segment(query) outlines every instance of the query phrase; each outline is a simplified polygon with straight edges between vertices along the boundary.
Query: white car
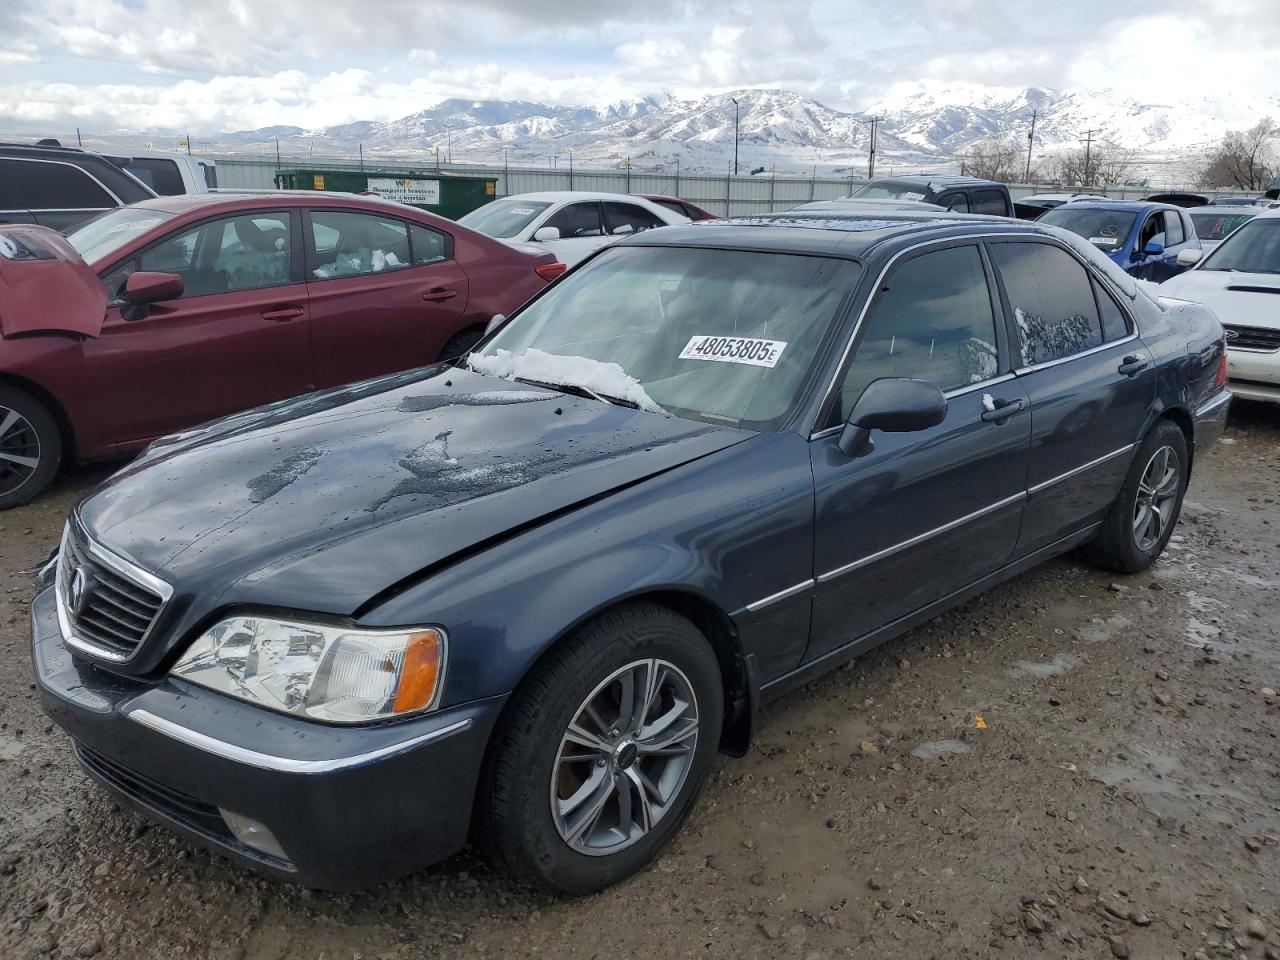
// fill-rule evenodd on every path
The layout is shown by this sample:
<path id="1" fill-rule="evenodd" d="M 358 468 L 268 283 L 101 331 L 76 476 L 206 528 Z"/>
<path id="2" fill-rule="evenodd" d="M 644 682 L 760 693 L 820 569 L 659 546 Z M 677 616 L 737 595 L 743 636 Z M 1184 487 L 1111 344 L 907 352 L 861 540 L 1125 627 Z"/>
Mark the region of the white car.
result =
<path id="1" fill-rule="evenodd" d="M 217 187 L 216 165 L 213 161 L 183 153 L 174 153 L 151 151 L 134 151 L 125 165 L 126 170 L 161 196 L 203 193 Z"/>
<path id="2" fill-rule="evenodd" d="M 511 245 L 534 243 L 543 247 L 571 267 L 597 249 L 631 234 L 664 226 L 691 223 L 690 219 L 642 198 L 624 194 L 554 191 L 521 194 L 493 201 L 461 217 L 458 222 L 469 228 Z"/>
<path id="3" fill-rule="evenodd" d="M 1239 205 L 1209 205 L 1191 208 L 1187 212 L 1193 222 L 1203 250 L 1206 255 L 1217 246 L 1230 233 L 1265 209 L 1261 207 L 1251 207 Z"/>
<path id="4" fill-rule="evenodd" d="M 1264 211 L 1238 228 L 1205 257 L 1195 267 L 1158 285 L 1159 295 L 1206 304 L 1215 311 L 1227 332 L 1229 388 L 1239 397 L 1280 403 L 1280 210 Z M 1189 250 L 1180 254 L 1180 262 L 1192 262 L 1200 252 Z"/>

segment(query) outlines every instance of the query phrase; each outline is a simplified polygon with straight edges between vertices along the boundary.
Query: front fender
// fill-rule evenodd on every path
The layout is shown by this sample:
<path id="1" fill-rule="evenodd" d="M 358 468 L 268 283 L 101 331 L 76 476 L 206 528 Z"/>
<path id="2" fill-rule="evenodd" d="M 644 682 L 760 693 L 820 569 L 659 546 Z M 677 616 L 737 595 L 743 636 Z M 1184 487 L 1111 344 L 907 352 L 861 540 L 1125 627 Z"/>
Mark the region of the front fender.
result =
<path id="1" fill-rule="evenodd" d="M 399 592 L 360 619 L 365 625 L 440 623 L 450 636 L 444 703 L 454 704 L 512 691 L 536 662 L 559 638 L 604 609 L 634 597 L 662 594 L 687 597 L 729 619 L 742 646 L 742 656 L 756 655 L 762 680 L 796 666 L 808 640 L 808 596 L 752 613 L 746 607 L 812 576 L 813 488 L 806 440 L 795 433 L 764 434 L 608 497 L 501 543 Z"/>

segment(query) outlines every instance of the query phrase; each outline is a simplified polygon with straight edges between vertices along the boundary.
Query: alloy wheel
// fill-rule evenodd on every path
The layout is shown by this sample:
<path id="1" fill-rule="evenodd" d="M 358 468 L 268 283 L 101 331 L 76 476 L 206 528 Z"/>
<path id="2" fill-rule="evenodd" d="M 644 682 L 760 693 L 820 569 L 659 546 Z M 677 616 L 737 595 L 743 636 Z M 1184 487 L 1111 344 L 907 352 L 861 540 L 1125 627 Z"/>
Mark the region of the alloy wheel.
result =
<path id="1" fill-rule="evenodd" d="M 1139 550 L 1148 553 L 1160 542 L 1173 519 L 1173 512 L 1181 482 L 1180 462 L 1177 452 L 1168 445 L 1157 448 L 1145 468 L 1138 485 L 1132 524 L 1134 541 Z"/>
<path id="2" fill-rule="evenodd" d="M 666 815 L 679 795 L 693 764 L 699 728 L 697 701 L 688 678 L 677 666 L 664 660 L 648 659 L 630 663 L 604 679 L 579 707 L 563 735 L 552 772 L 550 788 L 551 815 L 561 837 L 575 852 L 595 856 L 613 854 L 639 841 Z"/>
<path id="3" fill-rule="evenodd" d="M 39 437 L 29 420 L 16 410 L 0 405 L 0 496 L 12 493 L 26 483 L 35 472 L 40 462 L 41 448 Z"/>

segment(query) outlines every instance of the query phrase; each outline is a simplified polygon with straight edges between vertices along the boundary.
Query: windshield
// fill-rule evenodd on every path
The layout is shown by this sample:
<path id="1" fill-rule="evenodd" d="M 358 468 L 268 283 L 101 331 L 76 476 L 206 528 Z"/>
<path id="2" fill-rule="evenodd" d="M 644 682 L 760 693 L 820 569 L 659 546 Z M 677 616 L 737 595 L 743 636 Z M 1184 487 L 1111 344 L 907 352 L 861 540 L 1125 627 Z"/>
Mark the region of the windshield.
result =
<path id="1" fill-rule="evenodd" d="M 610 249 L 547 290 L 469 358 L 474 370 L 514 379 L 567 383 L 647 409 L 658 409 L 680 417 L 756 429 L 777 429 L 794 408 L 824 338 L 862 270 L 858 264 L 843 260 L 759 252 L 637 246 Z"/>
<path id="2" fill-rule="evenodd" d="M 870 182 L 852 194 L 851 199 L 891 199 L 921 201 L 925 199 L 926 194 L 925 190 L 917 185 L 907 184 L 896 184 L 884 182 Z"/>
<path id="3" fill-rule="evenodd" d="M 1267 217 L 1250 220 L 1229 236 L 1205 258 L 1199 269 L 1205 270 L 1273 274 L 1280 273 L 1280 217 Z"/>
<path id="4" fill-rule="evenodd" d="M 107 258 L 145 232 L 172 218 L 173 214 L 157 210 L 132 207 L 122 207 L 107 212 L 73 227 L 66 234 L 68 240 L 86 263 L 91 264 Z"/>
<path id="5" fill-rule="evenodd" d="M 515 198 L 509 198 L 494 201 L 475 210 L 460 218 L 458 222 L 474 230 L 494 238 L 511 238 L 518 234 L 552 204 L 545 201 L 528 201 Z"/>
<path id="6" fill-rule="evenodd" d="M 1063 228 L 1084 238 L 1100 249 L 1110 252 L 1122 249 L 1137 217 L 1133 212 L 1073 208 L 1066 204 L 1053 209 L 1044 214 L 1037 222 Z"/>
<path id="7" fill-rule="evenodd" d="M 1201 240 L 1220 241 L 1238 227 L 1252 219 L 1255 214 L 1230 213 L 1215 212 L 1211 213 L 1192 213 L 1191 217 L 1198 236 Z"/>

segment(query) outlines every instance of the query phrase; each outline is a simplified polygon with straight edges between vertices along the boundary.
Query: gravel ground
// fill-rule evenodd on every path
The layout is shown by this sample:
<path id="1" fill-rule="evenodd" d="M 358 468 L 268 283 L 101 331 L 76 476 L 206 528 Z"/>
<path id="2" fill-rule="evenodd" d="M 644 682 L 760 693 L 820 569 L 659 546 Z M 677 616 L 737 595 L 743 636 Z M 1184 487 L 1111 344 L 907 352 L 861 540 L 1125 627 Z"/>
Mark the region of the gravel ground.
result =
<path id="1" fill-rule="evenodd" d="M 0 957 L 284 958 L 593 957 L 648 954 L 657 957 L 946 958 L 991 956 L 1280 958 L 1280 645 L 1280 551 L 1280 416 L 1271 408 L 1239 404 L 1224 442 L 1197 466 L 1181 524 L 1163 561 L 1148 573 L 1120 581 L 1065 558 L 1009 583 L 768 708 L 749 758 L 721 761 L 693 817 L 657 865 L 616 889 L 577 901 L 555 901 L 512 887 L 469 852 L 389 887 L 354 896 L 318 894 L 262 878 L 146 823 L 90 783 L 73 763 L 66 740 L 40 712 L 30 677 L 26 616 L 33 588 L 21 573 L 54 547 L 67 507 L 107 471 L 79 470 L 39 505 L 0 514 L 0 709 Z"/>

